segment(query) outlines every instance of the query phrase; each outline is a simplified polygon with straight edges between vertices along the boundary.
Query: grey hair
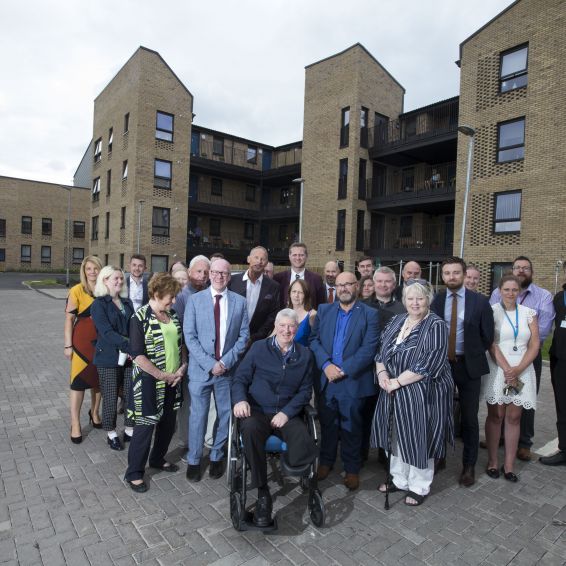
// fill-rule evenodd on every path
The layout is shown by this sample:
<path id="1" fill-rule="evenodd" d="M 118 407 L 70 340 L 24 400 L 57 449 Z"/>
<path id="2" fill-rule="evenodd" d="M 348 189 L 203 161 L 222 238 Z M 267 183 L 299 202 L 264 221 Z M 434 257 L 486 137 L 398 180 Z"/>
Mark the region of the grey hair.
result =
<path id="1" fill-rule="evenodd" d="M 373 277 L 375 278 L 376 274 L 380 273 L 387 274 L 393 277 L 393 278 L 396 282 L 397 277 L 395 271 L 390 268 L 386 266 L 383 266 L 376 269 Z"/>
<path id="2" fill-rule="evenodd" d="M 277 313 L 275 320 L 275 324 L 278 324 L 283 318 L 287 318 L 292 320 L 294 324 L 298 326 L 299 322 L 297 313 L 293 309 L 289 308 L 285 308 Z"/>
<path id="3" fill-rule="evenodd" d="M 190 261 L 189 265 L 189 269 L 191 269 L 196 263 L 201 262 L 205 262 L 210 269 L 210 267 L 211 263 L 208 257 L 207 257 L 203 255 L 198 255 L 194 257 Z"/>
<path id="4" fill-rule="evenodd" d="M 427 283 L 426 285 L 416 282 L 409 285 L 404 285 L 402 295 L 402 303 L 406 308 L 406 297 L 410 289 L 411 290 L 416 291 L 418 295 L 426 299 L 428 308 L 430 307 L 434 294 L 431 286 Z"/>

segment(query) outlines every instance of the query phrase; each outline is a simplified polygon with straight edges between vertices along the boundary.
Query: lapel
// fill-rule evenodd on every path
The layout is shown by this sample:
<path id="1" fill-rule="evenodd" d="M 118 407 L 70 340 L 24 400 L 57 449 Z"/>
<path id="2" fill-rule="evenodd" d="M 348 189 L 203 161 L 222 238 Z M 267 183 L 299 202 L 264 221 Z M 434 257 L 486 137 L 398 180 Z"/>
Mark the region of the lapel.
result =
<path id="1" fill-rule="evenodd" d="M 349 341 L 352 336 L 354 330 L 357 326 L 362 315 L 362 307 L 357 299 L 352 311 L 351 318 L 350 318 L 347 329 L 344 342 L 343 351 L 345 351 Z"/>
<path id="2" fill-rule="evenodd" d="M 226 296 L 228 312 L 227 314 L 226 329 L 225 348 L 228 343 L 227 339 L 230 331 L 231 324 L 234 314 L 235 300 L 228 289 Z"/>
<path id="3" fill-rule="evenodd" d="M 445 320 L 445 308 L 447 295 L 447 291 L 442 291 L 442 292 L 438 294 L 437 305 L 437 310 L 436 314 L 443 320 Z"/>
<path id="4" fill-rule="evenodd" d="M 465 293 L 465 304 L 464 323 L 468 323 L 472 316 L 474 307 L 475 299 L 473 292 L 466 290 Z"/>

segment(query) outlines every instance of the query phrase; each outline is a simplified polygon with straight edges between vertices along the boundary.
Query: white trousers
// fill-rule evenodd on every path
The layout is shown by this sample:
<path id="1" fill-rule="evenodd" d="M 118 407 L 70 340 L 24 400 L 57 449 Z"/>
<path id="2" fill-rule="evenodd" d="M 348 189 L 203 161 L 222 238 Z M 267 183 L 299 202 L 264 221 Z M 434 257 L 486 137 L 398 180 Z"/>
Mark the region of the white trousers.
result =
<path id="1" fill-rule="evenodd" d="M 423 496 L 429 493 L 431 484 L 434 476 L 434 459 L 429 459 L 427 469 L 420 469 L 405 463 L 397 456 L 391 455 L 390 468 L 390 473 L 393 479 L 395 486 L 402 490 L 407 490 Z"/>

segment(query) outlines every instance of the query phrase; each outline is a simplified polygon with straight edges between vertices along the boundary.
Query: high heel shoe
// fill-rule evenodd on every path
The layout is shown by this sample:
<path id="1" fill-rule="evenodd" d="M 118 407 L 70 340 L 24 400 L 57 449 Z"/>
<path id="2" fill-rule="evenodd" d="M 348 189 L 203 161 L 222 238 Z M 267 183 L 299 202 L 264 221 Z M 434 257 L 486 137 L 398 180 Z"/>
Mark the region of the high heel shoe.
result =
<path id="1" fill-rule="evenodd" d="M 89 421 L 93 428 L 98 429 L 102 429 L 102 424 L 101 422 L 99 423 L 94 422 L 91 409 L 88 412 L 89 417 Z"/>
<path id="2" fill-rule="evenodd" d="M 71 433 L 70 438 L 73 444 L 81 444 L 83 439 L 82 434 L 81 435 L 77 437 L 73 437 L 72 434 L 72 427 L 71 429 Z"/>

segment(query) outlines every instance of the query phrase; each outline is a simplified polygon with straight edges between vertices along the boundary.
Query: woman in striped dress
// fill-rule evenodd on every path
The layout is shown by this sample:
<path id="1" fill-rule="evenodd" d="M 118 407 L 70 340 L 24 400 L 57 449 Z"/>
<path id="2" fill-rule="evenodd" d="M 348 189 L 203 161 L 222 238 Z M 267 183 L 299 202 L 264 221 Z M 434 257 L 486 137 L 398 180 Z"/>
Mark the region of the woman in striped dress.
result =
<path id="1" fill-rule="evenodd" d="M 448 335 L 445 322 L 429 310 L 432 297 L 432 290 L 426 281 L 420 280 L 413 283 L 407 283 L 403 290 L 403 302 L 408 314 L 395 316 L 383 331 L 380 349 L 376 358 L 376 370 L 380 388 L 385 392 L 380 395 L 377 403 L 372 430 L 372 445 L 388 450 L 391 446 L 389 491 L 406 491 L 405 504 L 412 506 L 420 505 L 429 492 L 434 474 L 434 460 L 445 457 L 446 442 L 453 444 L 453 430 L 452 403 L 454 386 L 447 358 Z M 392 439 L 388 438 L 390 405 L 393 401 Z M 384 493 L 387 487 L 383 483 L 378 489 Z"/>

